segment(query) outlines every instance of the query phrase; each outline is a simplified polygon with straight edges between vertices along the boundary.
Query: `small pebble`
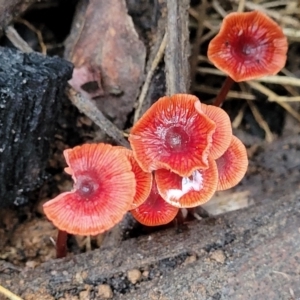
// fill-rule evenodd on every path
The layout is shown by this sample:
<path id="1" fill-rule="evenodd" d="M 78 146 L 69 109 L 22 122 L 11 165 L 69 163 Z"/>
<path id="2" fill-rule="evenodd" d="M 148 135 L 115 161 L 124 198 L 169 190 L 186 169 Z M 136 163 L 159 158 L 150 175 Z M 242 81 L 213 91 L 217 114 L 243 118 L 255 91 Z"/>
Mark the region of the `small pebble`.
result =
<path id="1" fill-rule="evenodd" d="M 81 273 L 76 273 L 75 276 L 76 281 L 80 284 L 82 284 L 84 281 Z"/>
<path id="2" fill-rule="evenodd" d="M 26 263 L 26 267 L 31 268 L 35 268 L 38 264 L 38 262 L 34 261 L 27 261 Z"/>
<path id="3" fill-rule="evenodd" d="M 224 263 L 226 259 L 226 257 L 223 251 L 221 250 L 217 250 L 213 252 L 210 255 L 210 259 L 214 260 L 222 264 L 224 264 Z"/>
<path id="4" fill-rule="evenodd" d="M 142 276 L 146 278 L 150 277 L 149 276 L 149 272 L 150 271 L 147 270 L 143 271 Z"/>
<path id="5" fill-rule="evenodd" d="M 106 284 L 102 284 L 98 286 L 98 296 L 103 298 L 105 299 L 109 299 L 113 298 L 113 292 L 110 286 Z"/>
<path id="6" fill-rule="evenodd" d="M 187 257 L 184 262 L 184 265 L 190 264 L 196 261 L 197 259 L 196 255 L 191 255 Z"/>
<path id="7" fill-rule="evenodd" d="M 136 284 L 141 278 L 142 277 L 142 273 L 137 269 L 131 269 L 133 270 L 129 270 L 127 273 L 128 280 L 133 284 Z"/>
<path id="8" fill-rule="evenodd" d="M 88 290 L 84 290 L 86 291 L 81 291 L 79 294 L 79 299 L 82 300 L 90 300 L 90 291 Z"/>

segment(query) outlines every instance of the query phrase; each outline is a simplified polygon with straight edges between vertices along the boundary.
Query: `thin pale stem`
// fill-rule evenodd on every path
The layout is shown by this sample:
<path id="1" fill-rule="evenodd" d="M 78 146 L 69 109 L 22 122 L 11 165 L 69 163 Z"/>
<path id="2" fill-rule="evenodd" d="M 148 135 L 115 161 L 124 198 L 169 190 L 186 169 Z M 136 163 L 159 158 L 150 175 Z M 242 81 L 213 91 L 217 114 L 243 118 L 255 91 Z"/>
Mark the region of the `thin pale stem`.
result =
<path id="1" fill-rule="evenodd" d="M 21 300 L 23 299 L 12 293 L 12 292 L 0 285 L 0 294 L 1 294 L 7 297 L 8 299 L 13 300 Z"/>
<path id="2" fill-rule="evenodd" d="M 66 256 L 67 252 L 67 239 L 68 233 L 64 231 L 60 230 L 58 232 L 56 243 L 56 257 L 58 258 L 62 258 Z"/>
<path id="3" fill-rule="evenodd" d="M 213 104 L 214 106 L 221 107 L 228 93 L 234 82 L 234 80 L 230 77 L 228 76 L 223 84 L 219 93 L 215 99 Z"/>

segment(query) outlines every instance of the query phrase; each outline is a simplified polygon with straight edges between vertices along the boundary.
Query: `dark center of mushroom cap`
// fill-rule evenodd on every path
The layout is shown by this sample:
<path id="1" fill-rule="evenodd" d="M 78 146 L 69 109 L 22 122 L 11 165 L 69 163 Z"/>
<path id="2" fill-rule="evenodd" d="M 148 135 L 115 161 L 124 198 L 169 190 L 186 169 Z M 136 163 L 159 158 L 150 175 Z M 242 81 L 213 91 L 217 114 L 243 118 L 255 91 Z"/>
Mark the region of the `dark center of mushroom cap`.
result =
<path id="1" fill-rule="evenodd" d="M 87 176 L 79 176 L 75 179 L 77 179 L 75 186 L 75 188 L 80 195 L 85 200 L 89 200 L 90 196 L 91 198 L 97 190 L 99 186 L 99 183 Z"/>
<path id="2" fill-rule="evenodd" d="M 233 40 L 233 37 L 230 42 L 228 40 L 227 47 L 230 47 L 232 56 L 238 61 L 245 64 L 250 63 L 259 63 L 260 59 L 264 59 L 265 54 L 269 46 L 269 42 L 262 32 L 259 33 L 255 32 L 240 31 Z"/>
<path id="3" fill-rule="evenodd" d="M 251 39 L 247 38 L 243 36 L 239 36 L 241 37 L 237 38 L 236 42 L 233 42 L 232 47 L 232 54 L 238 58 L 239 59 L 246 59 L 250 57 L 250 58 L 254 56 L 258 53 L 260 47 Z"/>
<path id="4" fill-rule="evenodd" d="M 174 152 L 179 152 L 184 151 L 187 149 L 187 145 L 189 141 L 189 136 L 183 128 L 179 126 L 174 126 L 167 129 L 165 137 L 165 147 L 170 151 Z"/>

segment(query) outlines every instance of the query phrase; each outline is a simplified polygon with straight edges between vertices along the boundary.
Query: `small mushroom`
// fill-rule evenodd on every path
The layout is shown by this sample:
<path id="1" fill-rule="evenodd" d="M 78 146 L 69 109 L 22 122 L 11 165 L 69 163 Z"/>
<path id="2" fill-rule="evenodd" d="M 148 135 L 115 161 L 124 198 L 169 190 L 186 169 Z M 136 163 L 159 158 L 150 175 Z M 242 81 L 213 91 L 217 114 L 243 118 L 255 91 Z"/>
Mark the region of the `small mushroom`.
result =
<path id="1" fill-rule="evenodd" d="M 126 156 L 130 163 L 132 167 L 132 172 L 134 173 L 136 182 L 136 192 L 131 206 L 130 209 L 134 209 L 140 205 L 146 200 L 150 193 L 152 186 L 152 181 L 153 175 L 149 172 L 144 172 L 139 165 L 135 159 L 133 155 L 133 151 L 121 146 L 117 148 L 122 150 Z"/>
<path id="2" fill-rule="evenodd" d="M 131 211 L 132 216 L 140 223 L 147 226 L 156 226 L 163 225 L 167 224 L 173 220 L 178 213 L 179 209 L 171 205 L 164 200 L 158 192 L 157 187 L 155 180 L 153 180 L 152 188 L 150 193 L 147 199 L 139 206 Z"/>
<path id="3" fill-rule="evenodd" d="M 221 108 L 212 105 L 208 105 L 201 103 L 199 101 L 195 103 L 195 107 L 197 111 L 202 111 L 206 115 L 212 120 L 216 123 L 216 129 L 212 137 L 212 145 L 210 151 L 210 158 L 216 159 L 223 155 L 229 146 L 231 142 L 232 136 L 232 128 L 230 119 L 227 113 Z"/>
<path id="4" fill-rule="evenodd" d="M 195 110 L 194 104 L 199 99 L 193 95 L 183 94 L 176 94 L 170 97 L 166 96 L 161 98 L 148 109 L 148 110 L 132 128 L 130 134 L 129 139 L 135 158 L 141 167 L 146 172 L 150 172 L 159 169 L 164 168 L 168 169 L 181 176 L 190 176 L 196 169 L 204 169 L 208 167 L 208 158 L 212 137 L 216 127 L 215 122 L 203 113 Z"/>
<path id="5" fill-rule="evenodd" d="M 223 190 L 231 188 L 239 183 L 242 179 L 246 173 L 248 166 L 248 160 L 247 153 L 246 149 L 244 145 L 236 136 L 232 136 L 232 140 L 229 147 L 221 157 L 216 160 L 219 176 L 219 180 L 217 188 L 218 191 Z"/>
<path id="6" fill-rule="evenodd" d="M 74 183 L 73 190 L 69 192 L 64 192 L 43 205 L 44 211 L 48 219 L 58 228 L 62 231 L 78 235 L 96 235 L 105 231 L 111 228 L 121 220 L 132 204 L 136 188 L 136 183 L 134 175 L 131 165 L 123 152 L 115 147 L 107 144 L 99 143 L 101 144 L 87 144 L 63 151 L 68 166 L 65 171 L 73 176 Z"/>
<path id="7" fill-rule="evenodd" d="M 229 75 L 222 88 L 220 94 L 216 99 L 214 105 L 219 106 L 221 105 L 234 81 L 237 82 L 255 79 L 264 76 L 277 74 L 284 66 L 286 62 L 288 46 L 287 40 L 280 26 L 265 14 L 259 11 L 253 11 L 251 12 L 234 12 L 227 15 L 223 20 L 219 33 L 213 38 L 209 44 L 207 54 L 210 61 L 220 70 Z"/>
<path id="8" fill-rule="evenodd" d="M 250 12 L 234 12 L 227 15 L 224 19 L 219 33 L 210 41 L 208 49 L 208 58 L 216 67 L 226 73 L 236 82 L 244 81 L 253 79 L 268 75 L 273 75 L 279 72 L 285 65 L 288 46 L 287 39 L 279 25 L 265 14 L 259 11 L 254 11 Z"/>
<path id="9" fill-rule="evenodd" d="M 165 201 L 174 206 L 180 208 L 190 208 L 198 206 L 209 201 L 216 191 L 218 182 L 218 172 L 216 162 L 211 158 L 209 158 L 209 168 L 202 170 L 195 170 L 190 177 L 182 177 L 172 172 L 165 169 L 160 169 L 155 171 L 155 179 L 159 193 Z"/>

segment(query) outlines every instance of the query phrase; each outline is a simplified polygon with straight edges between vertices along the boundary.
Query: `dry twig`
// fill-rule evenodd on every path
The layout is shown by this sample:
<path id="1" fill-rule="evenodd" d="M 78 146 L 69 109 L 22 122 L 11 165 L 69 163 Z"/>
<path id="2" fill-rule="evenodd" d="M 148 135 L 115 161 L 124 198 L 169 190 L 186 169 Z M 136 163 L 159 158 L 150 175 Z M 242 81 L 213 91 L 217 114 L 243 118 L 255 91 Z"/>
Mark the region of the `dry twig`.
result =
<path id="1" fill-rule="evenodd" d="M 236 116 L 232 122 L 232 128 L 236 129 L 237 128 L 239 127 L 243 119 L 244 115 L 247 105 L 246 102 L 241 108 Z"/>
<path id="2" fill-rule="evenodd" d="M 282 101 L 280 101 L 281 96 L 279 96 L 275 93 L 269 89 L 258 82 L 250 81 L 246 83 L 249 85 L 253 88 L 257 90 L 267 96 L 269 101 L 274 101 L 279 105 L 282 107 L 295 118 L 300 122 L 300 114 L 293 109 L 292 108 L 290 105 Z"/>
<path id="3" fill-rule="evenodd" d="M 92 101 L 86 98 L 81 94 L 76 92 L 71 88 L 68 93 L 69 98 L 76 107 L 83 113 L 87 116 L 98 126 L 110 137 L 116 142 L 120 145 L 129 148 L 129 144 L 127 140 L 123 137 L 123 132 L 116 127 L 112 122 L 108 120 Z"/>
<path id="4" fill-rule="evenodd" d="M 212 5 L 212 6 L 219 15 L 223 18 L 227 15 L 227 13 L 220 4 L 217 0 L 213 0 Z"/>
<path id="5" fill-rule="evenodd" d="M 186 93 L 189 89 L 190 79 L 188 58 L 190 53 L 189 44 L 189 34 L 188 25 L 189 15 L 188 11 L 189 7 L 189 0 L 173 1 L 175 0 L 167 0 L 167 8 L 168 12 L 167 23 L 167 44 L 165 53 L 165 57 L 167 89 L 167 94 Z"/>
<path id="6" fill-rule="evenodd" d="M 255 96 L 249 93 L 245 92 L 233 91 L 229 91 L 227 95 L 226 94 L 226 99 L 240 99 L 251 100 L 255 100 L 256 98 Z M 194 91 L 210 94 L 215 95 L 217 95 L 219 91 L 216 88 L 205 85 L 194 85 L 193 88 Z"/>
<path id="7" fill-rule="evenodd" d="M 245 8 L 245 0 L 239 0 L 237 12 L 243 12 Z"/>
<path id="8" fill-rule="evenodd" d="M 245 7 L 250 10 L 259 10 L 265 13 L 271 17 L 273 18 L 284 26 L 293 26 L 297 28 L 299 28 L 300 24 L 299 20 L 296 19 L 284 14 L 280 13 L 277 11 L 266 8 L 265 6 L 261 4 L 253 3 L 253 1 L 246 1 L 245 3 Z M 235 0 L 233 2 L 237 3 L 241 0 Z"/>
<path id="9" fill-rule="evenodd" d="M 256 121 L 263 130 L 264 130 L 265 134 L 265 138 L 267 142 L 272 142 L 273 140 L 273 135 L 269 127 L 267 122 L 266 122 L 256 106 L 253 101 L 247 101 L 247 103 L 249 106 Z"/>
<path id="10" fill-rule="evenodd" d="M 26 41 L 22 39 L 22 38 L 18 33 L 13 26 L 9 26 L 5 28 L 5 33 L 7 37 L 16 48 L 23 52 L 28 53 L 33 52 L 32 48 L 30 47 Z"/>
<path id="11" fill-rule="evenodd" d="M 2 286 L 0 284 L 0 294 L 2 294 L 8 298 L 8 299 L 13 300 L 21 300 L 23 299 L 18 296 L 14 294 Z"/>
<path id="12" fill-rule="evenodd" d="M 136 104 L 136 108 L 134 116 L 134 122 L 135 124 L 140 117 L 141 111 L 142 106 L 147 94 L 154 73 L 164 54 L 166 46 L 167 38 L 166 32 L 160 44 L 160 46 L 153 61 L 148 72 L 139 97 L 137 102 Z"/>
<path id="13" fill-rule="evenodd" d="M 22 18 L 19 18 L 15 21 L 21 23 L 28 27 L 29 29 L 35 33 L 38 39 L 42 54 L 46 55 L 47 53 L 47 48 L 44 42 L 43 37 L 41 31 L 37 29 L 30 23 L 26 20 Z"/>
<path id="14" fill-rule="evenodd" d="M 268 76 L 253 80 L 253 81 L 250 82 L 260 82 L 273 84 L 284 85 L 289 85 L 297 87 L 300 87 L 300 79 L 293 77 L 275 75 L 273 76 Z M 198 72 L 204 74 L 209 74 L 213 75 L 226 76 L 226 74 L 221 71 L 218 70 L 213 68 L 207 68 L 203 67 L 205 68 L 198 68 Z M 272 97 L 271 96 L 270 101 L 290 101 L 292 102 L 299 101 L 299 97 L 279 96 L 274 93 Z"/>

